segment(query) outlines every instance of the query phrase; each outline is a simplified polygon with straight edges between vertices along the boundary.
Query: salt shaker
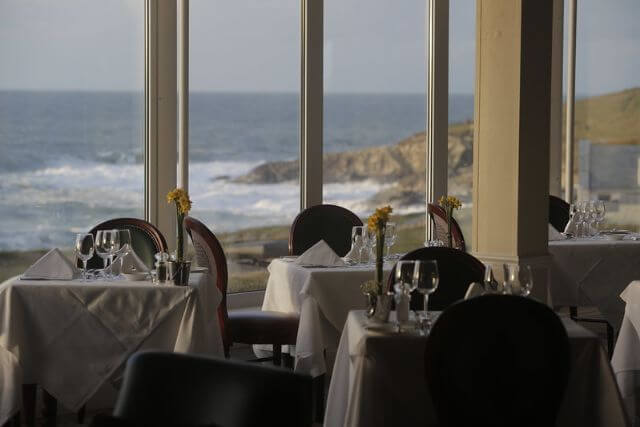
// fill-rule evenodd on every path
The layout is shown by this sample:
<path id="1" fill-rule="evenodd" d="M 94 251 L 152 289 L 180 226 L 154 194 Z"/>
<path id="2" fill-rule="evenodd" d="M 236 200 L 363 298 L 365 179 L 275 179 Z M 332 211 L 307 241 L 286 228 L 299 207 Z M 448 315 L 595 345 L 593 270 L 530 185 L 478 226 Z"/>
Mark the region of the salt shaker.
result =
<path id="1" fill-rule="evenodd" d="M 168 277 L 168 263 L 169 255 L 165 252 L 159 252 L 155 254 L 156 263 L 155 261 L 155 268 L 156 272 L 154 278 L 157 283 L 163 284 L 167 281 Z"/>

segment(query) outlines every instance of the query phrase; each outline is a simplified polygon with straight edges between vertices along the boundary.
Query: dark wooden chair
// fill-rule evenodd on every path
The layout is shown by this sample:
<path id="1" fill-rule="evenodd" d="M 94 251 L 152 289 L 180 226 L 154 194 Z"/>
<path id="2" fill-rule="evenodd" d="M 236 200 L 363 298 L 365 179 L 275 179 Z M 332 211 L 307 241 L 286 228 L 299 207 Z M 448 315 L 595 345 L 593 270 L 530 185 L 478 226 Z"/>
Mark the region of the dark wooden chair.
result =
<path id="1" fill-rule="evenodd" d="M 311 426 L 313 413 L 312 378 L 284 370 L 222 359 L 172 353 L 154 352 L 142 352 L 134 355 L 128 361 L 122 386 L 112 417 L 98 417 L 93 425 L 180 426 L 214 426 L 237 427 L 262 425 L 295 426 Z"/>
<path id="2" fill-rule="evenodd" d="M 485 268 L 481 261 L 469 254 L 456 249 L 445 247 L 423 247 L 410 252 L 404 255 L 400 260 L 437 260 L 439 275 L 439 282 L 437 290 L 429 296 L 429 310 L 443 310 L 452 304 L 463 299 L 469 286 L 473 282 L 483 282 Z M 410 306 L 412 310 L 423 310 L 423 296 L 414 291 L 411 300 Z M 389 289 L 393 289 L 393 285 L 395 274 L 395 267 L 394 265 L 388 280 Z"/>
<path id="3" fill-rule="evenodd" d="M 558 232 L 563 232 L 570 218 L 570 206 L 567 202 L 560 198 L 552 195 L 549 195 L 549 222 Z"/>
<path id="4" fill-rule="evenodd" d="M 430 219 L 433 222 L 436 238 L 442 242 L 447 243 L 447 218 L 445 210 L 440 206 L 435 204 L 429 203 L 427 208 Z M 452 218 L 452 223 L 451 230 L 453 247 L 461 251 L 466 251 L 466 247 L 463 235 L 460 227 L 455 218 Z"/>
<path id="5" fill-rule="evenodd" d="M 127 229 L 131 231 L 132 246 L 139 258 L 152 270 L 155 261 L 154 256 L 157 252 L 163 251 L 167 251 L 168 247 L 165 239 L 161 232 L 152 224 L 142 219 L 136 218 L 115 218 L 103 222 L 93 227 L 90 231 L 95 237 L 98 230 L 123 229 Z M 25 384 L 23 388 L 24 411 L 28 425 L 33 425 L 35 421 L 35 405 L 37 389 L 35 384 Z M 57 400 L 43 389 L 44 415 L 48 420 L 53 420 L 57 415 Z M 102 260 L 98 257 L 94 255 L 87 263 L 87 268 L 102 268 Z M 84 405 L 79 411 L 77 415 L 78 423 L 82 424 L 84 421 L 85 411 L 86 409 Z"/>
<path id="6" fill-rule="evenodd" d="M 95 237 L 98 230 L 121 229 L 126 229 L 130 230 L 132 242 L 132 246 L 136 254 L 151 270 L 155 261 L 154 255 L 158 252 L 163 251 L 167 251 L 168 247 L 165 239 L 161 232 L 152 224 L 142 219 L 134 218 L 117 218 L 105 221 L 93 227 L 90 231 Z M 88 263 L 88 268 L 102 268 L 102 261 L 95 255 Z"/>
<path id="7" fill-rule="evenodd" d="M 554 426 L 567 384 L 570 365 L 570 350 L 566 330 L 557 315 L 545 305 L 523 297 L 504 295 L 487 295 L 459 302 L 446 309 L 436 321 L 427 339 L 425 354 L 425 375 L 440 426 Z"/>
<path id="8" fill-rule="evenodd" d="M 319 241 L 324 240 L 334 251 L 340 257 L 345 256 L 351 248 L 351 237 L 352 227 L 363 225 L 361 219 L 348 209 L 338 206 L 325 204 L 310 207 L 300 212 L 294 220 L 290 229 L 289 240 L 289 255 L 300 255 Z"/>
<path id="9" fill-rule="evenodd" d="M 258 344 L 273 344 L 273 363 L 280 366 L 282 359 L 281 345 L 295 345 L 297 336 L 299 317 L 297 313 L 286 313 L 271 311 L 245 310 L 228 313 L 227 308 L 227 286 L 228 276 L 226 256 L 220 243 L 214 234 L 201 221 L 189 216 L 184 219 L 185 228 L 193 243 L 198 264 L 208 269 L 213 278 L 214 284 L 222 294 L 222 300 L 218 308 L 218 318 L 221 330 L 225 356 L 229 358 L 229 349 L 233 343 Z M 287 358 L 288 365 L 292 361 Z"/>

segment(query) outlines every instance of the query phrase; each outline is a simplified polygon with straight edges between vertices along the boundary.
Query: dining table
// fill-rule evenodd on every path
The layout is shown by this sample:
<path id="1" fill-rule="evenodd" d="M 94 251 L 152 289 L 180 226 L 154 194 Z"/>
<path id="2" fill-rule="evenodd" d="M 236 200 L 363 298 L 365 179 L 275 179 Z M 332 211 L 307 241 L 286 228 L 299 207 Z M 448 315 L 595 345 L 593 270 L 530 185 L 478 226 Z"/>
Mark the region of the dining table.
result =
<path id="1" fill-rule="evenodd" d="M 350 310 L 367 308 L 367 301 L 360 288 L 361 284 L 374 278 L 374 264 L 343 265 L 339 266 L 301 265 L 295 262 L 295 258 L 283 257 L 272 261 L 268 267 L 269 276 L 263 301 L 262 310 L 276 311 L 300 314 L 300 319 L 295 348 L 283 349 L 295 355 L 295 371 L 316 377 L 330 372 L 333 358 L 337 349 L 342 330 Z M 395 261 L 387 261 L 383 266 L 385 283 Z M 257 353 L 269 349 L 265 346 L 253 346 Z"/>
<path id="2" fill-rule="evenodd" d="M 549 284 L 553 306 L 595 306 L 616 331 L 620 329 L 625 309 L 625 305 L 620 295 L 630 282 L 640 278 L 640 241 L 632 240 L 614 240 L 585 238 L 550 241 L 548 246 L 551 257 L 551 263 L 549 271 Z"/>
<path id="3" fill-rule="evenodd" d="M 215 286 L 209 273 L 205 270 L 192 273 L 187 287 L 167 284 L 154 284 L 150 281 L 118 280 L 23 280 L 19 277 L 11 278 L 0 284 L 0 426 L 8 421 L 21 407 L 22 384 L 38 384 L 69 410 L 76 411 L 83 405 L 108 381 L 114 381 L 121 376 L 125 362 L 136 350 L 149 349 L 217 356 L 224 356 L 217 311 L 223 296 Z"/>
<path id="4" fill-rule="evenodd" d="M 424 356 L 427 337 L 421 330 L 411 329 L 399 332 L 393 324 L 376 324 L 371 322 L 362 310 L 354 310 L 349 313 L 340 341 L 329 389 L 324 421 L 325 427 L 362 426 L 372 427 L 393 425 L 438 426 L 438 421 L 425 377 Z M 568 318 L 561 318 L 568 335 L 570 346 L 570 370 L 568 383 L 558 416 L 556 426 L 628 426 L 629 422 L 607 355 L 597 336 Z"/>
<path id="5" fill-rule="evenodd" d="M 625 303 L 625 311 L 621 327 L 614 351 L 611 363 L 624 401 L 633 426 L 640 426 L 640 280 L 630 282 L 620 296 Z"/>

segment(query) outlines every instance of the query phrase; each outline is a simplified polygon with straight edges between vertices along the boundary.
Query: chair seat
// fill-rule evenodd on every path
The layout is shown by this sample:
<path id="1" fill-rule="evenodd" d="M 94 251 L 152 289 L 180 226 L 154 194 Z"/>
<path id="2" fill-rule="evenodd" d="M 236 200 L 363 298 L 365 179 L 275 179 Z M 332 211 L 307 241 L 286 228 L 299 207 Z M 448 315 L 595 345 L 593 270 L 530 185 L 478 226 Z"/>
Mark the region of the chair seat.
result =
<path id="1" fill-rule="evenodd" d="M 268 344 L 285 345 L 289 344 L 294 345 L 296 341 L 299 319 L 299 314 L 255 310 L 247 311 L 242 310 L 229 312 L 229 318 L 231 337 L 231 342 L 251 344 Z"/>

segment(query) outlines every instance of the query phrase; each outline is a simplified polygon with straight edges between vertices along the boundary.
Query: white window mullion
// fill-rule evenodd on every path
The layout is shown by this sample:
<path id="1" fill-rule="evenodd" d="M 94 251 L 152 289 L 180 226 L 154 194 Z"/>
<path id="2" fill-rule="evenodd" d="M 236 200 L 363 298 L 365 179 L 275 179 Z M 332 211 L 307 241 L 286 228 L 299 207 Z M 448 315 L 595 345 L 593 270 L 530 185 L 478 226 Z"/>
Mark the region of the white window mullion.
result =
<path id="1" fill-rule="evenodd" d="M 146 93 L 145 118 L 146 154 L 145 163 L 145 218 L 157 226 L 166 238 L 171 250 L 175 245 L 175 212 L 166 202 L 166 193 L 176 186 L 177 95 L 176 50 L 177 45 L 176 18 L 177 9 L 175 1 L 165 1 L 147 0 L 145 4 L 145 89 Z"/>

